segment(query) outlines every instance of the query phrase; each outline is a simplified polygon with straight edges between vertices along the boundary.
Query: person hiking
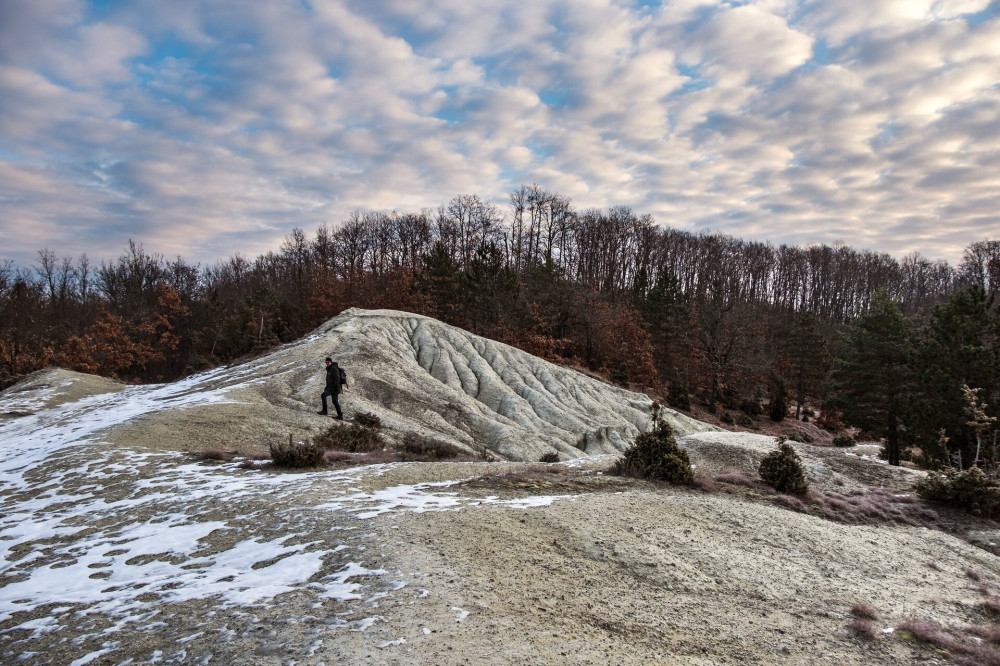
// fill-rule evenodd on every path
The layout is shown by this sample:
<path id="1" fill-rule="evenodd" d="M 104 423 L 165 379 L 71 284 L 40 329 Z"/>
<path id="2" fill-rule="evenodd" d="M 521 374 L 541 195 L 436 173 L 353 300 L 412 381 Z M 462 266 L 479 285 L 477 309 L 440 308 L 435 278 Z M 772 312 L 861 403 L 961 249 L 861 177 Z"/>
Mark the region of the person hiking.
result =
<path id="1" fill-rule="evenodd" d="M 323 415 L 328 415 L 327 401 L 327 397 L 330 396 L 337 413 L 336 419 L 343 420 L 343 416 L 339 400 L 339 395 L 343 389 L 341 378 L 341 372 L 339 366 L 329 357 L 325 358 L 326 370 L 326 382 L 325 389 L 321 395 L 322 403 L 322 410 L 317 413 Z"/>

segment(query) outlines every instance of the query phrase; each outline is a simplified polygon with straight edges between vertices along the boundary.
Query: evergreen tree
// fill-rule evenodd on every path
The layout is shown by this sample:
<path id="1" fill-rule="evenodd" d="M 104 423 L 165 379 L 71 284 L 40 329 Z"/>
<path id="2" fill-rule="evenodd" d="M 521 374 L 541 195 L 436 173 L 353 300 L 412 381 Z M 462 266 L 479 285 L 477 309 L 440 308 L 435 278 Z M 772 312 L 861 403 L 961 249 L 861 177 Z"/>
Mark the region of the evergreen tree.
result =
<path id="1" fill-rule="evenodd" d="M 487 242 L 480 245 L 461 277 L 460 292 L 465 313 L 471 324 L 471 330 L 478 334 L 493 337 L 512 325 L 517 318 L 516 311 L 519 292 L 519 284 L 516 273 L 507 265 L 502 250 L 494 242 Z"/>
<path id="2" fill-rule="evenodd" d="M 961 467 L 971 464 L 976 455 L 976 431 L 968 423 L 964 415 L 967 400 L 963 385 L 978 392 L 978 400 L 988 405 L 995 405 L 1000 399 L 1000 339 L 998 332 L 1000 324 L 994 305 L 994 298 L 978 285 L 954 293 L 947 303 L 935 307 L 925 334 L 917 347 L 914 366 L 918 381 L 918 390 L 914 398 L 914 418 L 912 424 L 915 441 L 924 453 L 925 463 L 931 466 L 951 464 Z M 942 441 L 948 441 L 950 452 L 943 447 Z M 942 430 L 947 439 L 940 438 Z"/>
<path id="3" fill-rule="evenodd" d="M 650 290 L 645 294 L 637 289 L 632 302 L 641 315 L 644 327 L 650 335 L 656 353 L 655 358 L 656 368 L 661 379 L 671 387 L 672 395 L 668 400 L 672 406 L 690 409 L 688 390 L 689 363 L 692 356 L 690 333 L 692 318 L 691 310 L 682 293 L 680 283 L 673 271 L 667 269 L 660 272 Z"/>
<path id="4" fill-rule="evenodd" d="M 791 392 L 796 402 L 796 418 L 800 418 L 804 403 L 809 398 L 819 398 L 824 384 L 830 371 L 831 357 L 825 340 L 820 331 L 816 316 L 805 311 L 797 316 L 790 334 L 787 340 L 786 355 L 789 365 L 788 381 Z"/>
<path id="5" fill-rule="evenodd" d="M 460 270 L 446 244 L 438 239 L 421 259 L 422 269 L 415 282 L 415 289 L 426 297 L 429 301 L 432 315 L 450 324 L 461 324 Z"/>
<path id="6" fill-rule="evenodd" d="M 850 334 L 850 343 L 846 355 L 835 371 L 835 406 L 841 410 L 847 422 L 885 440 L 885 453 L 890 464 L 899 466 L 901 440 L 906 406 L 914 388 L 913 374 L 910 365 L 914 334 L 912 325 L 902 314 L 898 306 L 884 290 L 879 290 L 869 312 L 862 316 Z"/>

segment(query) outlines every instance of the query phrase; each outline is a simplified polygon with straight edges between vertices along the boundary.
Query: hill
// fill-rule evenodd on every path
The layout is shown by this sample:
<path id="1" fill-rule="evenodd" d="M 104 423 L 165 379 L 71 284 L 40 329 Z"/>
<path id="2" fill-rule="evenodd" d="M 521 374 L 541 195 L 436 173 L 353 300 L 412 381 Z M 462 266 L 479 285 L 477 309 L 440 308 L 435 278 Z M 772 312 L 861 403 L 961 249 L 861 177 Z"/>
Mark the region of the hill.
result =
<path id="1" fill-rule="evenodd" d="M 0 662 L 29 664 L 214 663 L 239 664 L 494 664 L 942 663 L 946 656 L 913 638 L 937 621 L 968 654 L 950 645 L 950 657 L 984 664 L 989 634 L 974 642 L 969 625 L 985 626 L 1000 594 L 1000 561 L 992 550 L 1000 538 L 994 524 L 937 513 L 914 502 L 909 488 L 922 472 L 888 467 L 852 451 L 798 444 L 814 493 L 796 502 L 746 486 L 761 457 L 775 445 L 769 436 L 718 431 L 678 414 L 669 415 L 700 474 L 715 480 L 698 490 L 664 487 L 605 474 L 618 450 L 648 424 L 650 400 L 428 319 L 400 313 L 348 311 L 300 341 L 259 358 L 166 385 L 133 387 L 53 368 L 0 394 Z M 225 445 L 263 447 L 270 437 L 321 432 L 333 422 L 315 414 L 326 354 L 341 360 L 352 375 L 345 410 L 380 413 L 392 438 L 412 431 L 447 439 L 471 452 L 489 450 L 498 462 L 388 464 L 292 473 L 199 459 L 183 452 Z M 530 463 L 549 450 L 560 454 L 559 464 Z"/>

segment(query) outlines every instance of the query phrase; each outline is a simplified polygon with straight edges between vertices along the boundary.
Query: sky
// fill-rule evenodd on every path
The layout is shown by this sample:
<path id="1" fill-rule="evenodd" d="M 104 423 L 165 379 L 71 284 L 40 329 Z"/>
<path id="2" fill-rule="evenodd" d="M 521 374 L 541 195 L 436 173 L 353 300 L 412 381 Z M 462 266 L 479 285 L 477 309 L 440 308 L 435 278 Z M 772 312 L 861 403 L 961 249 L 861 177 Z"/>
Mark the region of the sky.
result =
<path id="1" fill-rule="evenodd" d="M 576 210 L 624 205 L 674 228 L 790 244 L 832 243 L 958 263 L 967 244 L 1000 235 L 1000 0 L 668 0 L 476 0 L 0 0 L 0 258 L 29 266 L 44 247 L 62 256 L 113 259 L 132 238 L 152 252 L 208 265 L 238 253 L 251 257 L 277 248 L 291 229 L 338 225 L 356 210 L 433 211 L 456 195 L 477 194 L 506 208 L 510 191 L 532 183 L 569 198 Z"/>

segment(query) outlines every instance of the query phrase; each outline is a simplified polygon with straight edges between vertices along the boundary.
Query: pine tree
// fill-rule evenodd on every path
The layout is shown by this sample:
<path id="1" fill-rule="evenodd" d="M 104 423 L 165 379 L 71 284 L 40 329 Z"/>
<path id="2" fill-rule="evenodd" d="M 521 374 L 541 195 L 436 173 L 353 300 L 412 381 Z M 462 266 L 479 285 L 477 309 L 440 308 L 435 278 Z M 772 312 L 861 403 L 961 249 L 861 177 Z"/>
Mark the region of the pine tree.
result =
<path id="1" fill-rule="evenodd" d="M 421 259 L 421 268 L 414 285 L 415 289 L 428 299 L 431 310 L 430 314 L 450 324 L 461 324 L 460 270 L 458 265 L 451 255 L 445 243 L 439 240 L 431 248 Z"/>
<path id="2" fill-rule="evenodd" d="M 898 306 L 882 289 L 877 295 L 870 311 L 861 317 L 851 333 L 847 354 L 835 371 L 835 406 L 841 410 L 847 422 L 885 440 L 885 453 L 890 464 L 899 466 L 902 429 L 905 416 L 905 407 L 914 389 L 913 374 L 910 365 L 914 334 L 912 325 L 902 314 Z"/>
<path id="3" fill-rule="evenodd" d="M 465 312 L 471 324 L 471 330 L 477 334 L 495 337 L 502 337 L 502 332 L 511 325 L 517 316 L 516 311 L 519 293 L 519 284 L 516 273 L 507 265 L 502 250 L 493 241 L 481 244 L 460 278 L 460 293 Z"/>
<path id="4" fill-rule="evenodd" d="M 1000 391 L 1000 321 L 994 307 L 994 298 L 977 285 L 952 294 L 948 302 L 934 308 L 926 333 L 917 348 L 914 366 L 919 387 L 914 398 L 914 417 L 911 424 L 916 442 L 924 453 L 926 463 L 932 466 L 949 465 L 965 467 L 975 459 L 976 433 L 963 415 L 968 400 L 961 386 L 971 387 L 976 391 L 982 390 L 982 400 L 996 404 Z M 940 443 L 942 430 L 947 434 L 948 451 Z"/>
<path id="5" fill-rule="evenodd" d="M 786 346 L 786 354 L 789 364 L 789 387 L 796 402 L 796 418 L 800 418 L 803 405 L 807 398 L 820 398 L 821 389 L 829 374 L 831 365 L 831 357 L 825 340 L 819 329 L 818 321 L 813 313 L 803 313 L 797 316 Z"/>

